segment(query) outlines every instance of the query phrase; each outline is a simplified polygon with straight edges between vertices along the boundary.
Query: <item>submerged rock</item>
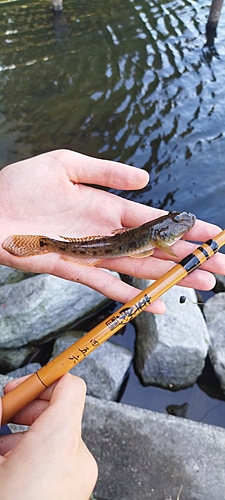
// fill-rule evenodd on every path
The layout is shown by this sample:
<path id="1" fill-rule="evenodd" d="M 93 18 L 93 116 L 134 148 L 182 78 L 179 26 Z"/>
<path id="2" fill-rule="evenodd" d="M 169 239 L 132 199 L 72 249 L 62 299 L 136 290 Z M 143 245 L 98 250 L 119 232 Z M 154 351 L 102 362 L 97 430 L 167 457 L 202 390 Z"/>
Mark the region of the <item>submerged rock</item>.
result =
<path id="1" fill-rule="evenodd" d="M 204 313 L 210 337 L 209 356 L 215 372 L 220 381 L 221 389 L 225 392 L 225 293 L 221 292 L 208 299 L 204 306 Z"/>
<path id="2" fill-rule="evenodd" d="M 198 305 L 191 303 L 196 301 L 196 292 L 192 289 L 186 289 L 185 294 L 187 299 L 184 304 L 180 304 L 179 299 L 184 291 L 182 287 L 176 286 L 164 294 L 162 298 L 166 304 L 167 309 L 164 315 L 157 315 L 144 313 L 138 316 L 135 321 L 137 328 L 137 337 L 135 359 L 135 366 L 138 374 L 145 385 L 149 384 L 158 385 L 165 388 L 176 389 L 187 387 L 193 384 L 201 373 L 204 366 L 206 356 L 208 351 L 209 337 L 206 324 Z M 142 289 L 147 287 L 151 282 L 148 280 L 135 280 L 135 285 Z"/>
<path id="3" fill-rule="evenodd" d="M 53 332 L 57 332 L 103 305 L 109 300 L 101 294 L 86 286 L 75 282 L 69 281 L 49 275 L 37 275 L 22 281 L 18 283 L 5 285 L 0 288 L 0 347 L 9 348 L 19 347 L 44 338 Z M 114 275 L 119 276 L 115 272 Z"/>
<path id="4" fill-rule="evenodd" d="M 87 385 L 87 393 L 90 395 L 107 400 L 115 400 L 117 397 L 123 383 L 132 360 L 132 353 L 127 349 L 113 343 L 106 341 L 84 359 L 69 372 L 84 379 Z M 84 335 L 84 332 L 70 332 L 57 339 L 54 345 L 53 354 L 53 358 L 66 349 Z"/>

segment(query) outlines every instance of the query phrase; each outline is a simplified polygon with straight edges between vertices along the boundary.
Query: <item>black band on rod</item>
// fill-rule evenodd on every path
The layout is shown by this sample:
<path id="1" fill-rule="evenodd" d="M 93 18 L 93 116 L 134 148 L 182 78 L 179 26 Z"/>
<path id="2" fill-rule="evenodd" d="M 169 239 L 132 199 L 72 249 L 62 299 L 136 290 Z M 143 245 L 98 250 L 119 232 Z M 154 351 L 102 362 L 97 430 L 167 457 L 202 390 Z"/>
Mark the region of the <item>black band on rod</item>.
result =
<path id="1" fill-rule="evenodd" d="M 196 268 L 201 264 L 201 260 L 194 254 L 196 253 L 192 253 L 187 256 L 179 262 L 180 265 L 184 267 L 184 268 L 188 274 Z M 215 253 L 219 250 L 219 246 L 217 242 L 215 240 L 211 239 L 205 242 L 205 244 L 207 244 L 213 252 L 214 253 Z M 209 259 L 211 256 L 210 254 L 205 247 L 201 246 L 200 246 L 196 249 L 199 251 L 204 255 L 204 263 L 205 259 Z"/>
<path id="2" fill-rule="evenodd" d="M 197 256 L 193 253 L 187 256 L 178 263 L 182 266 L 183 266 L 187 273 L 189 273 L 199 266 L 200 265 L 200 261 Z"/>
<path id="3" fill-rule="evenodd" d="M 215 254 L 219 249 L 219 246 L 217 242 L 215 240 L 211 239 L 209 239 L 209 240 L 205 242 L 209 247 L 210 245 L 210 247 Z"/>

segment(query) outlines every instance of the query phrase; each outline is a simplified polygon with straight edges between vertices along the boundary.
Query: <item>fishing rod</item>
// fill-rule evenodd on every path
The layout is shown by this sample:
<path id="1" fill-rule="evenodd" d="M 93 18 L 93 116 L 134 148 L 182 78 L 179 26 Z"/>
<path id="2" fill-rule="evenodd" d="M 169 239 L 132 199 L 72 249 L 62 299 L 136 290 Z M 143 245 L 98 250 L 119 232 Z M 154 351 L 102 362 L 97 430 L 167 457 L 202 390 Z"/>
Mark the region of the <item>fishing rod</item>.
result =
<path id="1" fill-rule="evenodd" d="M 94 350 L 139 314 L 149 305 L 164 293 L 197 268 L 216 253 L 225 243 L 225 229 L 212 239 L 208 240 L 183 259 L 169 271 L 140 293 L 133 299 L 121 307 L 116 311 L 91 330 L 75 343 L 37 371 L 19 385 L 2 397 L 2 406 L 3 410 L 2 425 L 9 422 L 15 414 L 40 395 L 46 389 L 86 357 Z"/>

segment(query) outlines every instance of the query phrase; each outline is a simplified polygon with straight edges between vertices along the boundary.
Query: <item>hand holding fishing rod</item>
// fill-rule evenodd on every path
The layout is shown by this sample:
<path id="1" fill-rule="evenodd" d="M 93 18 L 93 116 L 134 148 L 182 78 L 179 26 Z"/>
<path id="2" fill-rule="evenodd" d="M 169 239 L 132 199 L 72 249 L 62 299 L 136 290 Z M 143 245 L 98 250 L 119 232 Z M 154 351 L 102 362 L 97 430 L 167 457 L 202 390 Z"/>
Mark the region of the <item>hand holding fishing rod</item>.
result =
<path id="1" fill-rule="evenodd" d="M 177 264 L 172 269 L 143 291 L 135 298 L 120 308 L 105 320 L 98 325 L 74 344 L 31 376 L 2 398 L 3 414 L 2 423 L 9 422 L 12 416 L 37 397 L 48 387 L 77 364 L 120 329 L 144 310 L 155 300 L 186 276 L 197 268 L 208 259 L 212 257 L 225 243 L 225 229 L 215 237 L 200 246 Z"/>

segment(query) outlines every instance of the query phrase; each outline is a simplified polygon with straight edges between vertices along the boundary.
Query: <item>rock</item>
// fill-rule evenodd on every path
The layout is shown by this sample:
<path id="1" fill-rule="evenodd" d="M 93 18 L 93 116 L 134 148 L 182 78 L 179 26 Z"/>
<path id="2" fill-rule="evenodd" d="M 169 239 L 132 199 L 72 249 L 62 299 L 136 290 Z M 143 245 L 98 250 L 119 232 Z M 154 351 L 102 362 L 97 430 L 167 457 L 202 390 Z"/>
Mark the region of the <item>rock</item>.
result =
<path id="1" fill-rule="evenodd" d="M 106 402 L 95 398 L 87 397 L 83 426 L 83 439 L 95 457 L 99 467 L 99 476 L 93 496 L 100 500 L 160 500 L 179 499 L 178 494 L 180 490 L 180 500 L 224 500 L 225 471 L 224 467 L 225 429 L 178 418 L 113 402 Z"/>
<path id="2" fill-rule="evenodd" d="M 223 275 L 215 274 L 216 282 L 216 284 L 213 290 L 215 293 L 224 292 L 225 290 L 225 276 Z"/>
<path id="3" fill-rule="evenodd" d="M 106 341 L 90 354 L 80 363 L 69 372 L 84 379 L 87 385 L 87 393 L 93 396 L 107 400 L 116 399 L 126 375 L 132 360 L 132 354 L 129 350 L 125 348 L 107 341 Z M 74 343 L 83 335 L 83 332 L 78 332 L 70 332 L 57 339 L 54 345 L 53 353 L 53 357 L 55 357 Z"/>
<path id="4" fill-rule="evenodd" d="M 34 373 L 40 369 L 41 368 L 41 364 L 39 363 L 30 363 L 26 365 L 20 368 L 19 368 L 7 373 L 7 376 L 13 377 L 13 379 L 17 378 Z"/>
<path id="5" fill-rule="evenodd" d="M 90 288 L 78 283 L 62 279 L 49 275 L 38 275 L 16 283 L 0 287 L 0 347 L 15 348 L 44 338 L 53 332 L 59 331 L 87 314 L 89 314 L 99 307 L 104 305 L 108 299 L 99 293 Z M 115 272 L 114 275 L 119 276 Z"/>
<path id="6" fill-rule="evenodd" d="M 208 299 L 204 306 L 204 313 L 210 337 L 209 356 L 215 372 L 220 381 L 221 389 L 225 392 L 225 313 L 224 315 L 225 307 L 225 293 L 221 292 L 212 297 Z"/>
<path id="7" fill-rule="evenodd" d="M 7 284 L 10 284 L 18 282 L 30 277 L 34 275 L 33 273 L 26 273 L 22 271 L 9 267 L 2 265 L 0 265 L 0 286 Z"/>
<path id="8" fill-rule="evenodd" d="M 23 346 L 25 347 L 20 347 L 20 349 L 0 349 L 0 363 L 1 371 L 2 373 L 6 373 L 17 368 L 26 363 L 29 358 L 36 356 L 34 355 L 38 353 L 38 348 L 30 346 Z"/>
<path id="9" fill-rule="evenodd" d="M 7 383 L 13 380 L 13 377 L 6 375 L 4 375 L 0 374 L 0 397 L 3 396 L 4 392 L 4 388 Z"/>
<path id="10" fill-rule="evenodd" d="M 165 315 L 156 315 L 145 313 L 138 316 L 135 321 L 137 328 L 137 336 L 135 360 L 135 367 L 144 384 L 149 384 L 158 385 L 165 388 L 176 389 L 187 387 L 193 384 L 201 373 L 204 366 L 206 356 L 208 351 L 209 337 L 205 321 L 199 307 L 191 302 L 196 302 L 196 295 L 194 289 L 185 289 L 185 295 L 187 299 L 183 305 L 179 303 L 180 296 L 183 295 L 184 290 L 181 286 L 176 286 L 164 294 L 162 297 L 166 304 L 167 308 Z M 149 280 L 135 280 L 135 285 L 139 288 L 146 288 L 150 284 Z"/>

